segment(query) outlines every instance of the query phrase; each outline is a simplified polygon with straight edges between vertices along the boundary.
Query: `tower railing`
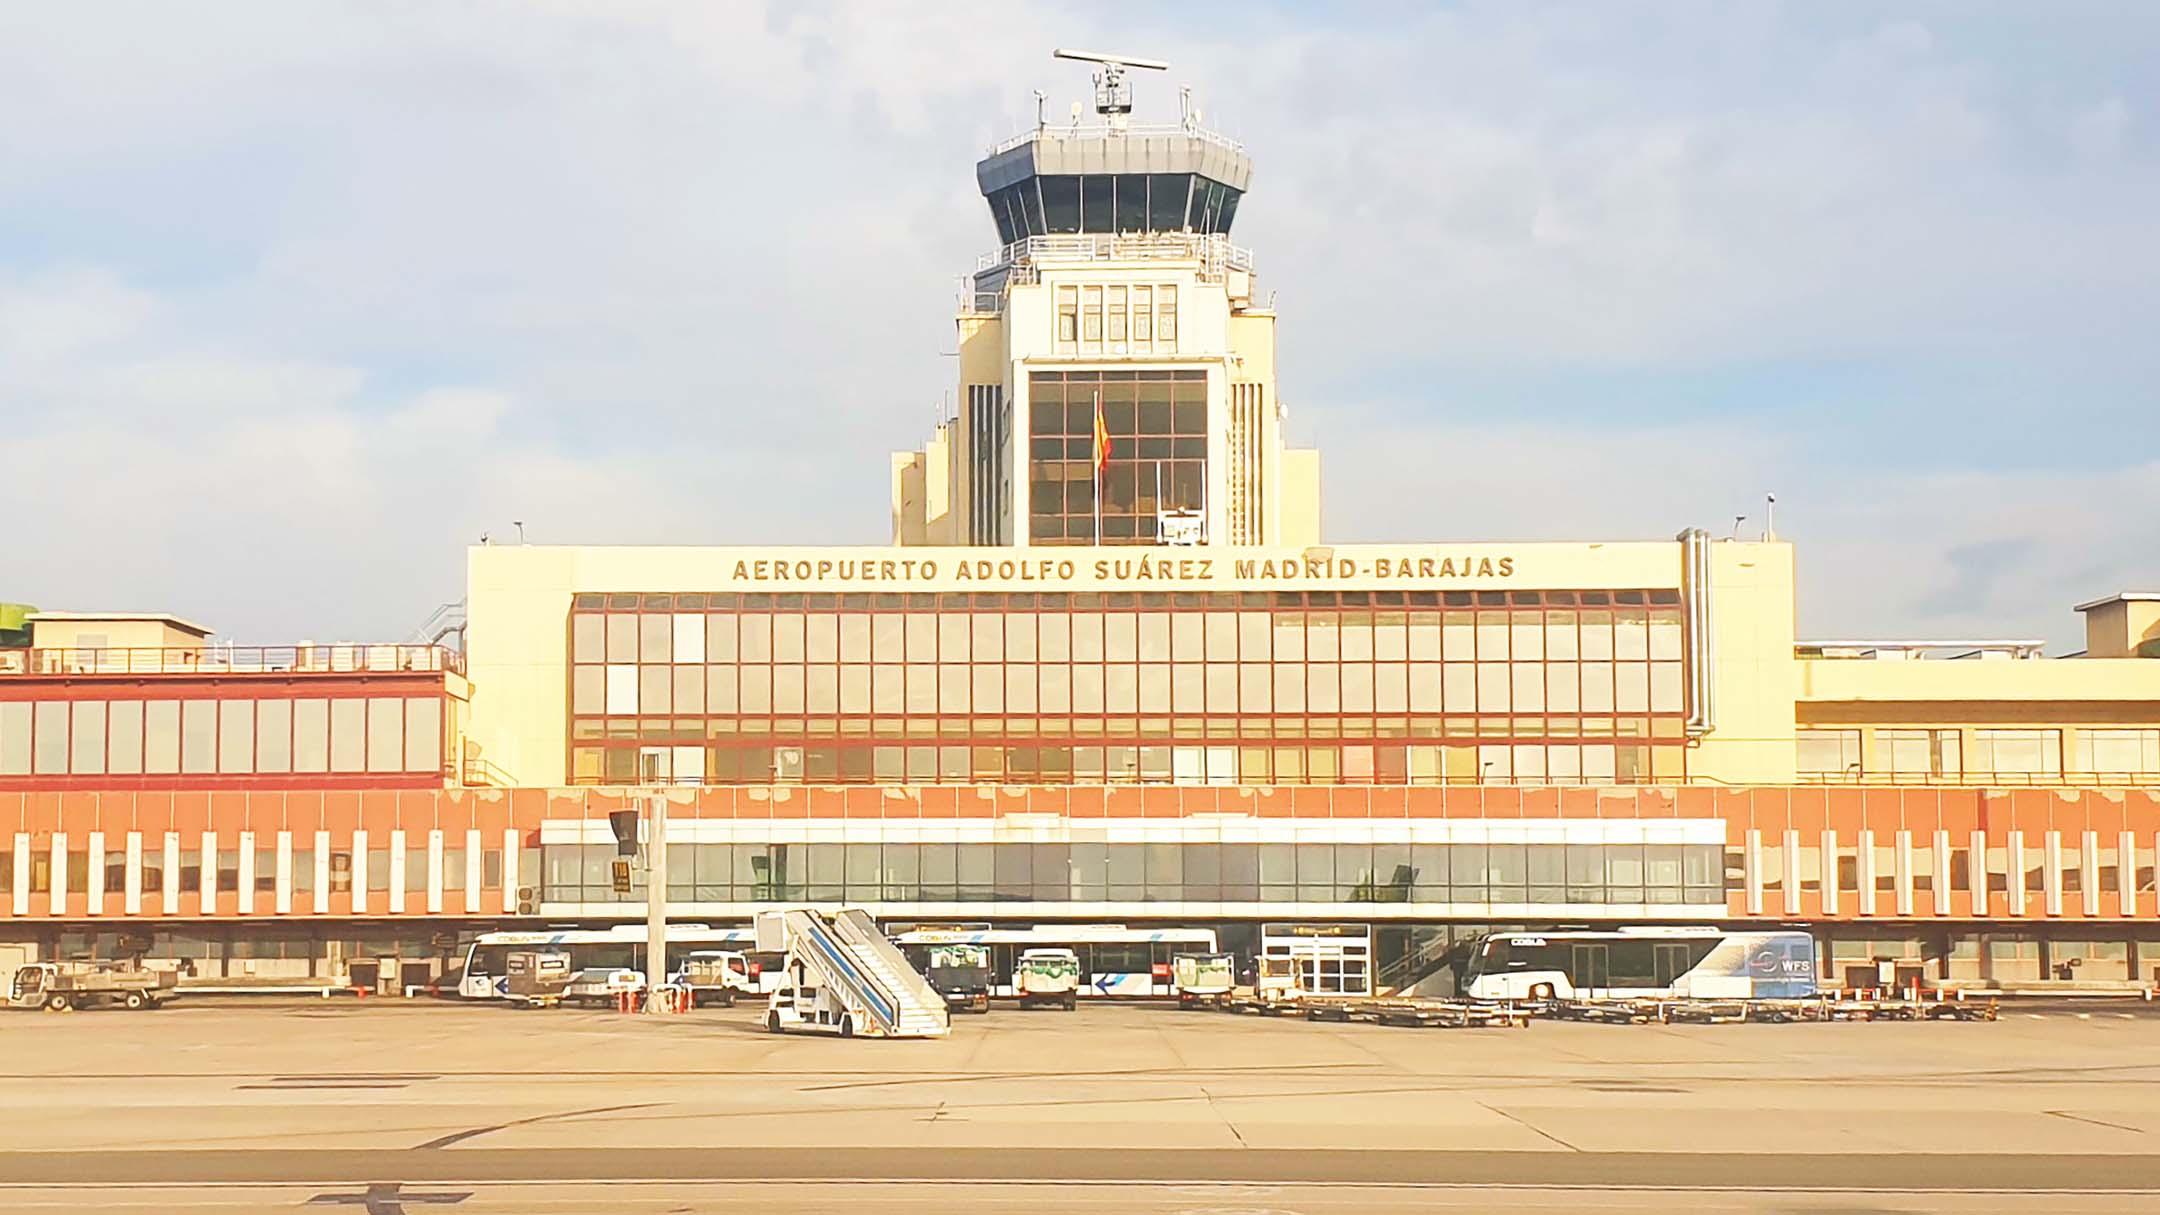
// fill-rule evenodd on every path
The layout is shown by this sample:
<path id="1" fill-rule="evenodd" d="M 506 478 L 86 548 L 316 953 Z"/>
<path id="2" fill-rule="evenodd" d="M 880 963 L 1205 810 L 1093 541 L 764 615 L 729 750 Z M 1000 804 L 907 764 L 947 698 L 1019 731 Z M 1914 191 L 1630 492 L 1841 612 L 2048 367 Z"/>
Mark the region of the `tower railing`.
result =
<path id="1" fill-rule="evenodd" d="M 1231 270 L 1254 271 L 1255 261 L 1251 250 L 1231 243 L 1224 234 L 1170 232 L 1121 234 L 1081 233 L 1032 236 L 1016 241 L 978 259 L 975 271 L 979 274 L 1005 267 L 1029 266 L 1041 261 L 1185 260 L 1200 259 L 1203 273 L 1216 276 Z"/>
<path id="2" fill-rule="evenodd" d="M 1015 135 L 991 147 L 985 155 L 991 157 L 1040 139 L 1189 138 L 1242 154 L 1244 150 L 1242 143 L 1225 135 L 1191 124 L 1130 124 L 1123 126 L 1094 122 L 1087 123 L 1045 124 Z"/>

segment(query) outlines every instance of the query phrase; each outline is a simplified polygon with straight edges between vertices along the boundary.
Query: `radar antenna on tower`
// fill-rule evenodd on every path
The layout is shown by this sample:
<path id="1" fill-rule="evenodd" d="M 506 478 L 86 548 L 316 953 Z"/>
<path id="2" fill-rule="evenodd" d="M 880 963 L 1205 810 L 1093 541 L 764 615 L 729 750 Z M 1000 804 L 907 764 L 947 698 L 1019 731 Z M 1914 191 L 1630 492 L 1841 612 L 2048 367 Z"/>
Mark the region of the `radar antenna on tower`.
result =
<path id="1" fill-rule="evenodd" d="M 1092 74 L 1095 87 L 1095 110 L 1109 126 L 1121 129 L 1128 124 L 1132 109 L 1131 90 L 1125 79 L 1125 72 L 1130 69 L 1165 71 L 1169 65 L 1166 61 L 1137 57 L 1060 48 L 1053 51 L 1055 58 L 1100 64 L 1100 68 Z"/>

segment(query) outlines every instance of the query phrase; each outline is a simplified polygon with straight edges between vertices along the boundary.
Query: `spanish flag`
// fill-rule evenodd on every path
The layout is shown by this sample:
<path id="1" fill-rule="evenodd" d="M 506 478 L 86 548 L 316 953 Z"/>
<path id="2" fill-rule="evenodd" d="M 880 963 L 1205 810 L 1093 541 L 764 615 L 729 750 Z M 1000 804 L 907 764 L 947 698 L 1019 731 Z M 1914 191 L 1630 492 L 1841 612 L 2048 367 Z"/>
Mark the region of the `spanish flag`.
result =
<path id="1" fill-rule="evenodd" d="M 1105 469 L 1112 453 L 1112 442 L 1106 426 L 1099 392 L 1095 398 L 1094 425 L 1094 442 L 1095 468 L 1098 475 Z"/>

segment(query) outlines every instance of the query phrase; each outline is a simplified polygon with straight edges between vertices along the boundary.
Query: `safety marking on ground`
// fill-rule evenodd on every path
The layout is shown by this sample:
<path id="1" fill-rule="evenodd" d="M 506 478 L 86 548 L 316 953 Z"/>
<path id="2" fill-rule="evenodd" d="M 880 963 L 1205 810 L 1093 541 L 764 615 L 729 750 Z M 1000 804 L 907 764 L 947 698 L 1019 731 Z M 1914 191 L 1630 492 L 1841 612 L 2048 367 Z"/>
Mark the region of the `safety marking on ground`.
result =
<path id="1" fill-rule="evenodd" d="M 321 1193 L 308 1199 L 306 1206 L 361 1206 L 368 1215 L 406 1215 L 406 1205 L 457 1205 L 472 1197 L 472 1192 L 425 1191 L 405 1192 L 399 1182 L 372 1182 L 361 1193 Z"/>

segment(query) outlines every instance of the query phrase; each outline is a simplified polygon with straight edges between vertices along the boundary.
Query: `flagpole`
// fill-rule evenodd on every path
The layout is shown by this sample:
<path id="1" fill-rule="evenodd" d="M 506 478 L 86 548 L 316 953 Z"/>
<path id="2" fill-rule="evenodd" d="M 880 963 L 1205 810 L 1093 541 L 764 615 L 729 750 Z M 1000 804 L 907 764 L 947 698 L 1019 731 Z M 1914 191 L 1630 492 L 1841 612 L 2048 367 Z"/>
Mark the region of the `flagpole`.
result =
<path id="1" fill-rule="evenodd" d="M 1094 513 L 1094 531 L 1093 542 L 1097 547 L 1103 544 L 1102 526 L 1102 497 L 1103 489 L 1102 476 L 1106 462 L 1104 458 L 1100 436 L 1102 421 L 1100 394 L 1099 388 L 1094 395 L 1094 412 L 1096 441 L 1093 461 L 1094 489 L 1093 495 Z"/>

